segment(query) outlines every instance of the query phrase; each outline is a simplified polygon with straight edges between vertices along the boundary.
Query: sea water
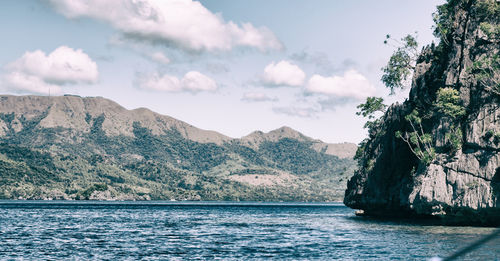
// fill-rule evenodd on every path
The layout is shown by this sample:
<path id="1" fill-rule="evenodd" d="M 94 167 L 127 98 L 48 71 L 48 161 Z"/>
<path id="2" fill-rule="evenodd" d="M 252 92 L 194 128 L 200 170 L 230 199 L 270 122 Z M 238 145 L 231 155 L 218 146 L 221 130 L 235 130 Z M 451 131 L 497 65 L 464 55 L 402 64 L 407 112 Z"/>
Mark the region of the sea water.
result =
<path id="1" fill-rule="evenodd" d="M 397 221 L 380 221 L 355 216 L 352 210 L 339 203 L 319 204 L 295 203 L 266 203 L 210 202 L 98 202 L 56 201 L 0 201 L 0 260 L 53 260 L 57 259 L 82 260 L 194 260 L 211 260 L 216 259 L 235 260 L 426 260 L 437 256 L 444 257 L 493 232 L 494 228 L 464 227 L 454 227 L 419 225 Z M 498 260 L 500 256 L 500 239 L 496 238 L 475 251 L 466 255 L 464 259 L 479 260 Z"/>

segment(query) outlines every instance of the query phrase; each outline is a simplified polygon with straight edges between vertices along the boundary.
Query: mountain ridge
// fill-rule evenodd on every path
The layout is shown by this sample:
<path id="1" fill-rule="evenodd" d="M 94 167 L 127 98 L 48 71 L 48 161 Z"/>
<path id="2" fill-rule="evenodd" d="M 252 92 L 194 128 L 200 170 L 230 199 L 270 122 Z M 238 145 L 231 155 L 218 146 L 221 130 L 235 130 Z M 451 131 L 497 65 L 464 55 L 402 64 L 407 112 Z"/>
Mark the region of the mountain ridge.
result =
<path id="1" fill-rule="evenodd" d="M 102 114 L 107 116 L 103 123 L 103 129 L 107 135 L 118 135 L 133 136 L 132 127 L 134 121 L 140 122 L 143 127 L 147 127 L 156 135 L 163 134 L 162 129 L 177 128 L 184 137 L 199 142 L 220 144 L 231 141 L 239 141 L 243 144 L 251 146 L 257 146 L 264 141 L 276 141 L 282 138 L 292 138 L 304 141 L 311 141 L 315 143 L 314 148 L 319 151 L 325 148 L 328 154 L 346 158 L 353 157 L 357 146 L 353 143 L 326 143 L 318 139 L 311 138 L 289 127 L 284 126 L 268 132 L 256 131 L 240 138 L 230 137 L 213 130 L 200 129 L 190 124 L 166 115 L 157 113 L 147 108 L 142 107 L 129 110 L 111 100 L 101 97 L 82 97 L 74 95 L 54 96 L 44 96 L 28 95 L 24 96 L 6 95 L 0 95 L 0 113 L 6 114 L 13 113 L 21 113 L 29 118 L 35 117 L 36 112 L 40 113 L 44 106 L 49 108 L 49 113 L 40 121 L 40 125 L 47 128 L 64 127 L 77 127 L 81 131 L 90 131 L 91 124 L 84 120 L 87 115 L 83 113 L 88 113 L 92 117 L 97 117 Z M 0 137 L 8 131 L 7 125 L 0 118 Z M 114 122 L 109 118 L 123 117 L 128 114 L 124 121 Z M 63 111 L 71 110 L 71 118 Z M 13 104 L 23 103 L 22 109 Z M 14 121 L 14 126 L 20 126 L 19 122 Z M 81 111 L 82 113 L 74 115 L 75 111 Z M 15 132 L 20 129 L 14 127 Z M 126 126 L 121 128 L 116 126 Z"/>
<path id="2" fill-rule="evenodd" d="M 97 117 L 101 115 L 107 116 L 103 123 L 103 130 L 109 135 L 116 135 L 121 134 L 127 136 L 133 136 L 131 125 L 132 126 L 134 121 L 138 121 L 145 126 L 151 129 L 154 134 L 161 134 L 160 129 L 170 129 L 172 126 L 178 128 L 185 136 L 200 142 L 208 142 L 219 143 L 232 139 L 214 131 L 202 130 L 182 121 L 173 118 L 169 116 L 158 114 L 146 108 L 139 108 L 131 110 L 126 109 L 114 101 L 100 97 L 81 97 L 72 95 L 58 96 L 38 96 L 30 95 L 26 96 L 0 95 L 0 113 L 21 113 L 30 117 L 34 117 L 36 113 L 40 113 L 45 108 L 50 108 L 49 114 L 40 122 L 41 126 L 50 128 L 59 127 L 68 127 L 68 124 L 72 124 L 71 127 L 76 127 L 83 131 L 89 131 L 91 126 L 87 119 L 85 120 L 88 116 Z M 126 117 L 120 122 L 111 122 L 109 118 L 117 118 L 117 116 Z M 77 114 L 69 117 L 64 111 L 70 111 Z M 22 103 L 25 105 L 20 108 L 12 103 Z M 204 138 L 197 135 L 200 131 L 205 132 Z M 0 133 L 5 132 L 5 128 L 0 125 Z M 118 128 L 121 126 L 125 126 L 125 128 Z"/>
<path id="3" fill-rule="evenodd" d="M 328 144 L 308 137 L 288 127 L 283 127 L 266 133 L 255 132 L 240 139 L 231 138 L 214 131 L 202 130 L 182 121 L 142 108 L 128 110 L 113 101 L 100 97 L 82 97 L 71 95 L 53 97 L 0 95 L 0 194 L 0 198 L 55 199 L 177 199 L 204 200 L 274 200 L 323 201 L 340 200 L 348 177 L 353 173 L 354 163 L 352 158 L 355 148 L 355 144 Z"/>

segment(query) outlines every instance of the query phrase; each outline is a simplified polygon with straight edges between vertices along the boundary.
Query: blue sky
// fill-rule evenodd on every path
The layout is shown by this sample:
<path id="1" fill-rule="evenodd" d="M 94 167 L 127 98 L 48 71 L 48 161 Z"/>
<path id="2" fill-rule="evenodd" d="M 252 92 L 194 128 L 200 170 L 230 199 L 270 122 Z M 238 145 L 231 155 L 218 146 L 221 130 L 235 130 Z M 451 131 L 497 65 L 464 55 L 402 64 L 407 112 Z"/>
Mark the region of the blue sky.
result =
<path id="1" fill-rule="evenodd" d="M 3 35 L 0 56 L 0 93 L 22 95 L 27 94 L 48 95 L 75 94 L 83 96 L 101 96 L 114 100 L 129 109 L 145 107 L 187 122 L 200 128 L 214 130 L 232 137 L 241 137 L 255 130 L 267 131 L 284 126 L 289 126 L 309 136 L 329 142 L 360 142 L 366 135 L 363 119 L 355 115 L 357 105 L 368 95 L 382 96 L 391 101 L 404 100 L 407 91 L 390 98 L 380 81 L 382 67 L 394 49 L 383 44 L 385 34 L 391 34 L 395 39 L 417 30 L 419 42 L 423 45 L 432 42 L 432 14 L 440 1 L 385 1 L 275 0 L 271 1 L 213 0 L 199 2 L 188 0 L 112 0 L 108 1 L 86 0 L 4 0 L 0 9 L 0 31 Z"/>

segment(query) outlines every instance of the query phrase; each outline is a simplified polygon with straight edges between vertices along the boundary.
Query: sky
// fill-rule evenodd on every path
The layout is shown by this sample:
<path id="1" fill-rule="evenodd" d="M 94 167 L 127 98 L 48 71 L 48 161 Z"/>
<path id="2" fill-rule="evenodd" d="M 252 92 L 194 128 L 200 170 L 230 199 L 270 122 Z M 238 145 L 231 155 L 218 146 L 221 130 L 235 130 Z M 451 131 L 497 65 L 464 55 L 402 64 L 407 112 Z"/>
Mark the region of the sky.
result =
<path id="1" fill-rule="evenodd" d="M 0 9 L 0 31 L 2 35 L 2 47 L 0 51 L 0 93 L 18 95 L 60 95 L 101 96 L 113 100 L 128 109 L 144 107 L 186 122 L 202 129 L 213 130 L 237 139 L 256 130 L 269 131 L 286 125 L 308 136 L 328 142 L 361 142 L 367 135 L 363 127 L 365 119 L 356 115 L 356 107 L 368 96 L 383 96 L 388 103 L 405 100 L 409 90 L 401 91 L 392 96 L 380 81 L 382 70 L 395 48 L 383 44 L 386 34 L 397 40 L 409 33 L 417 32 L 419 44 L 423 46 L 436 40 L 432 34 L 432 14 L 443 1 L 431 0 L 421 1 L 399 0 L 362 1 L 300 0 L 205 0 L 201 1 L 183 0 L 3 0 Z"/>

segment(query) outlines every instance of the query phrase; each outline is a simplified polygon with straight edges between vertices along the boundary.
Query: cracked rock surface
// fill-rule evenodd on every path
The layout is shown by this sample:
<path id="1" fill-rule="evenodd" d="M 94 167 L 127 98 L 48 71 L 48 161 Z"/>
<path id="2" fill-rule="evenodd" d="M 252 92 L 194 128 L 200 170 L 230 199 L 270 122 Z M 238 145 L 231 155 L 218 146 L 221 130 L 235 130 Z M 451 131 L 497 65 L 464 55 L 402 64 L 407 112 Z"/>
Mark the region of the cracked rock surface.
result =
<path id="1" fill-rule="evenodd" d="M 359 168 L 348 184 L 343 203 L 352 208 L 364 210 L 365 214 L 375 216 L 435 217 L 447 224 L 488 225 L 500 226 L 500 207 L 498 202 L 500 195 L 500 135 L 500 97 L 488 90 L 488 86 L 483 86 L 471 72 L 472 63 L 485 56 L 499 54 L 500 44 L 499 40 L 489 39 L 480 29 L 481 18 L 477 16 L 474 8 L 478 1 L 456 1 L 453 11 L 453 30 L 449 43 L 425 47 L 417 62 L 409 99 L 402 104 L 395 104 L 390 107 L 382 118 L 381 122 L 371 133 L 359 162 Z M 433 145 L 437 152 L 437 157 L 428 165 L 423 164 L 410 150 L 407 144 L 394 136 L 397 130 L 410 130 L 404 117 L 414 109 L 431 110 L 436 97 L 437 90 L 444 87 L 451 87 L 459 90 L 462 102 L 468 114 L 458 122 L 450 122 L 446 119 L 437 117 L 424 120 L 423 124 L 426 131 L 433 135 Z M 462 129 L 462 148 L 454 153 L 446 149 L 447 137 L 452 124 Z M 497 26 L 500 18 L 496 17 Z"/>

